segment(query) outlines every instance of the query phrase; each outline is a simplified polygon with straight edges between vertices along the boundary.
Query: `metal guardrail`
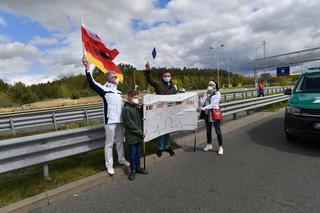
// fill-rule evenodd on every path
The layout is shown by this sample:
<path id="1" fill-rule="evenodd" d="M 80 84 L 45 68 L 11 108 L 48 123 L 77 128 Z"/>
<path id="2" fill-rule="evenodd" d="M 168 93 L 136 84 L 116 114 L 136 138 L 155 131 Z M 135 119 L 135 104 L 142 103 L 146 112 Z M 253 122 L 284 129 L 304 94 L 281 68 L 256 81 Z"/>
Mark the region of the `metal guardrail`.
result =
<path id="1" fill-rule="evenodd" d="M 97 103 L 95 104 L 91 104 L 69 107 L 63 107 L 62 109 L 56 108 L 57 109 L 37 110 L 26 112 L 13 113 L 6 115 L 1 114 L 0 119 L 0 133 L 7 134 L 7 135 L 11 133 L 14 137 L 17 131 L 34 131 L 35 128 L 37 131 L 40 126 L 44 129 L 51 129 L 58 130 L 59 125 L 75 122 L 83 122 L 88 123 L 93 120 L 103 119 L 103 112 L 102 103 Z M 246 91 L 235 92 L 227 93 L 223 93 L 221 97 L 221 101 L 223 102 L 231 100 L 250 98 L 258 95 L 256 90 L 248 90 Z M 285 88 L 269 88 L 271 89 L 266 89 L 265 94 L 271 94 L 276 93 L 283 92 Z"/>
<path id="2" fill-rule="evenodd" d="M 95 150 L 104 147 L 105 133 L 103 125 L 94 126 L 54 132 L 17 138 L 0 141 L 0 174 L 35 165 L 43 164 L 45 178 L 49 178 L 48 162 L 62 158 L 79 154 Z M 288 96 L 279 94 L 278 95 L 266 96 L 266 97 L 244 100 L 221 104 L 221 106 L 224 116 L 233 115 L 233 119 L 236 119 L 236 114 L 240 112 L 248 111 L 248 110 L 288 100 Z M 199 121 L 201 124 L 203 121 Z"/>

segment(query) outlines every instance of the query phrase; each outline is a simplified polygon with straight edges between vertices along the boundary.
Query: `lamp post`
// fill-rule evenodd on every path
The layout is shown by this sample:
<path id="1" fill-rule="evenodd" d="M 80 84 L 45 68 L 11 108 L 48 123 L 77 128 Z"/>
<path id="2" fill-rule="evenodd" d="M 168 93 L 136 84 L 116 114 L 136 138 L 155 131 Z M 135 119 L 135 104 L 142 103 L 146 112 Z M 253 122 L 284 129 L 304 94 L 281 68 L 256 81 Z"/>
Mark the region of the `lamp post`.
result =
<path id="1" fill-rule="evenodd" d="M 216 51 L 216 61 L 217 75 L 217 81 L 219 86 L 220 86 L 220 82 L 219 67 L 219 63 L 218 65 L 219 61 L 218 56 L 218 51 Z M 210 46 L 210 49 L 215 50 L 219 48 L 225 47 L 224 46 L 224 44 L 221 44 L 216 47 Z"/>
<path id="2" fill-rule="evenodd" d="M 265 69 L 266 63 L 266 49 L 265 51 L 266 47 L 265 49 L 266 44 L 265 40 L 261 42 L 263 43 L 261 44 L 257 47 L 256 48 L 256 54 L 255 59 L 259 58 L 258 57 L 258 50 L 262 47 L 263 47 L 263 51 L 264 65 L 264 74 L 266 71 L 266 67 Z M 257 79 L 257 74 L 256 67 L 254 65 L 254 61 L 252 61 L 252 66 L 254 71 L 255 85 L 257 87 L 258 80 Z"/>
<path id="3" fill-rule="evenodd" d="M 222 59 L 226 66 L 226 68 L 228 76 L 228 88 L 232 87 L 229 85 L 231 85 L 230 78 L 230 63 L 232 60 L 231 56 L 230 58 L 226 59 L 227 60 L 223 59 Z"/>

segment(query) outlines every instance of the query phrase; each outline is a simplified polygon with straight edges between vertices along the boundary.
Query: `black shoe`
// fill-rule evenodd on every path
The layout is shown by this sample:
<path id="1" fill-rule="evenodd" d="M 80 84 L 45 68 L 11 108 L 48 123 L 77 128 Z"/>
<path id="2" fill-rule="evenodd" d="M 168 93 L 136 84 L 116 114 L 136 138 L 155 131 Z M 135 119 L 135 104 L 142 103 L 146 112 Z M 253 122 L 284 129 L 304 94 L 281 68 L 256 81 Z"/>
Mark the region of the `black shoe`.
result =
<path id="1" fill-rule="evenodd" d="M 135 179 L 135 171 L 131 171 L 128 176 L 128 178 L 131 182 L 132 181 Z"/>
<path id="2" fill-rule="evenodd" d="M 172 156 L 176 153 L 170 148 L 164 150 L 170 154 L 170 156 Z"/>
<path id="3" fill-rule="evenodd" d="M 156 155 L 159 157 L 163 156 L 162 155 L 162 150 L 158 149 L 157 148 Z"/>
<path id="4" fill-rule="evenodd" d="M 144 174 L 148 174 L 148 172 L 142 168 L 137 168 L 136 171 L 136 173 L 142 174 L 146 175 Z"/>

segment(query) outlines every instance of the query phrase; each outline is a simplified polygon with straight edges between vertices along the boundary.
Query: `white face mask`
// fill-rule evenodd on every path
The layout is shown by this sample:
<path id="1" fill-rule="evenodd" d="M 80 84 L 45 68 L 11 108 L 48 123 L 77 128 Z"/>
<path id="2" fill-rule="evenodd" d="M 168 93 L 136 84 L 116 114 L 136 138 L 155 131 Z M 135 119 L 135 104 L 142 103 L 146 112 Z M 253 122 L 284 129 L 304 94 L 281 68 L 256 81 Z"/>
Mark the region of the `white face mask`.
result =
<path id="1" fill-rule="evenodd" d="M 171 77 L 165 77 L 163 78 L 164 82 L 169 83 L 171 81 Z"/>
<path id="2" fill-rule="evenodd" d="M 212 94 L 215 90 L 215 88 L 211 86 L 208 86 L 207 91 L 208 94 Z"/>
<path id="3" fill-rule="evenodd" d="M 139 104 L 139 100 L 135 98 L 130 100 L 132 101 L 131 102 L 135 104 Z"/>

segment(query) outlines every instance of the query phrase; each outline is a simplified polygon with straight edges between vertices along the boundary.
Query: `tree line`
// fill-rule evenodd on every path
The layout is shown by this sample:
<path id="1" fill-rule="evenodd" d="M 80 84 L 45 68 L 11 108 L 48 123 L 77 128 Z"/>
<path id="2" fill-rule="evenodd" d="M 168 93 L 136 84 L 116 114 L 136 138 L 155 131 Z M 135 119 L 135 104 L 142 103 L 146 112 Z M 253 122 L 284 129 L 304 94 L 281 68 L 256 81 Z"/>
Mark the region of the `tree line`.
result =
<path id="1" fill-rule="evenodd" d="M 65 77 L 59 80 L 45 83 L 41 83 L 28 86 L 21 82 L 16 83 L 12 85 L 6 83 L 0 79 L 0 107 L 5 107 L 9 106 L 27 104 L 41 100 L 61 98 L 69 98 L 76 99 L 82 97 L 94 96 L 96 94 L 88 85 L 85 74 L 80 74 L 73 76 Z M 213 79 L 217 79 L 217 70 L 211 69 L 187 68 L 171 68 L 159 67 L 151 69 L 152 77 L 157 80 L 161 80 L 161 76 L 164 71 L 170 71 L 173 76 L 173 80 L 177 85 L 179 89 L 183 88 L 186 90 L 205 89 L 209 80 Z M 130 89 L 134 89 L 136 84 L 138 90 L 143 91 L 147 90 L 153 93 L 153 88 L 148 85 L 144 75 L 144 71 L 138 70 L 133 66 L 126 64 L 120 64 L 119 66 L 124 76 L 124 82 L 119 84 L 119 89 L 125 93 Z M 248 78 L 238 74 L 230 73 L 223 70 L 219 70 L 220 78 L 220 84 L 227 85 L 229 76 L 230 82 L 233 86 L 237 86 L 239 83 L 246 84 L 253 84 L 252 78 Z M 97 67 L 93 72 L 94 78 L 99 82 L 103 84 L 105 83 L 104 73 L 100 72 Z"/>

